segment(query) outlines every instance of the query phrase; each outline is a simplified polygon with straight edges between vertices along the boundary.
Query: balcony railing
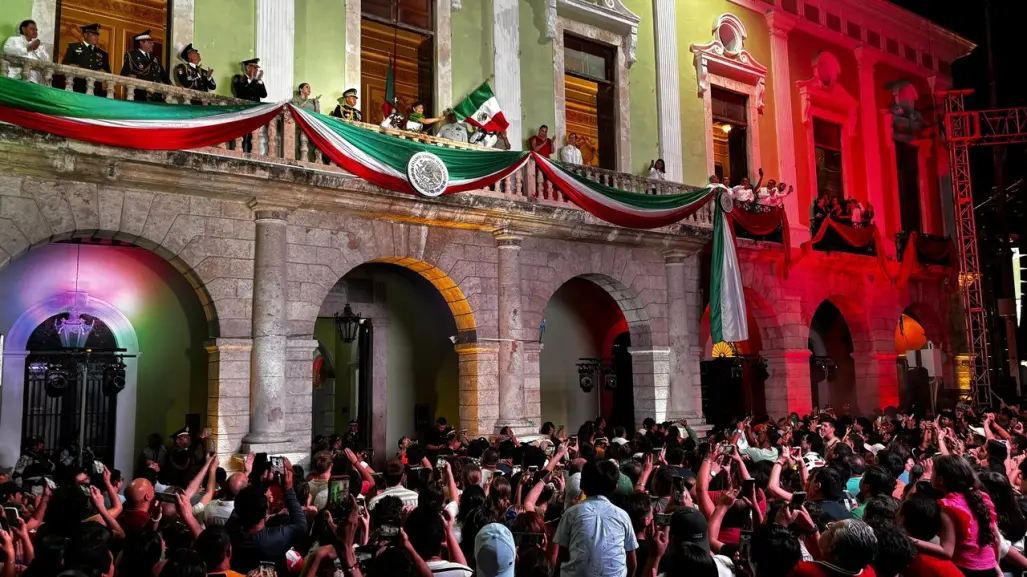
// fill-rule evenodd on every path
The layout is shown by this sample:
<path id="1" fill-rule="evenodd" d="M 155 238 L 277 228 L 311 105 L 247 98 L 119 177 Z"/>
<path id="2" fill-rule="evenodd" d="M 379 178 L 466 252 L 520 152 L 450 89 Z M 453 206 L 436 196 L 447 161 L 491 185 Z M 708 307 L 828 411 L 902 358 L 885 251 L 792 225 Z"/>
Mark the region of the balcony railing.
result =
<path id="1" fill-rule="evenodd" d="M 952 258 L 954 249 L 951 237 L 917 232 L 916 249 L 917 261 L 924 265 L 934 265 L 949 266 L 953 264 Z M 901 231 L 895 234 L 896 255 L 900 262 L 904 259 L 905 251 L 909 241 L 910 233 L 906 231 Z"/>
<path id="2" fill-rule="evenodd" d="M 85 81 L 86 93 L 100 97 L 134 100 L 135 91 L 145 91 L 148 97 L 159 95 L 165 102 L 189 105 L 224 105 L 246 103 L 238 99 L 54 63 L 37 61 L 8 55 L 0 55 L 0 73 L 50 86 L 63 81 L 64 90 L 72 91 L 76 80 Z M 346 170 L 329 160 L 298 127 L 288 110 L 284 109 L 274 120 L 250 134 L 251 152 L 244 151 L 242 138 L 215 146 L 197 150 L 203 153 L 269 163 L 282 164 L 305 169 L 351 175 Z M 555 188 L 531 159 L 523 167 L 487 188 L 470 193 L 573 209 L 579 209 Z M 690 186 L 592 167 L 578 166 L 569 170 L 606 185 L 635 193 L 663 195 L 691 192 L 699 188 Z M 489 153 L 491 149 L 423 134 L 391 129 L 361 123 L 362 127 L 401 138 L 447 148 L 474 149 Z M 711 229 L 713 222 L 713 203 L 708 203 L 684 221 L 687 225 Z"/>

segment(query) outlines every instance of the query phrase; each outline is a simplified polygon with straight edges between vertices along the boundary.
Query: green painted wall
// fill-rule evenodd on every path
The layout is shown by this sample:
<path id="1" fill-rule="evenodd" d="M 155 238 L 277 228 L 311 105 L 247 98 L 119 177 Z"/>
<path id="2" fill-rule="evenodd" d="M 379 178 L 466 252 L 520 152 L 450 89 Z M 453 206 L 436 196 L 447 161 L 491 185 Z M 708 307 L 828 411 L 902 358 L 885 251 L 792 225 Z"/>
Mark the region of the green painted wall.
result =
<path id="1" fill-rule="evenodd" d="M 0 0 L 0 37 L 0 41 L 4 41 L 9 37 L 18 34 L 18 24 L 25 19 L 30 19 L 32 15 L 33 0 Z"/>
<path id="2" fill-rule="evenodd" d="M 345 89 L 345 61 L 346 39 L 346 0 L 295 0 L 295 40 L 294 71 L 295 87 L 304 82 L 311 83 L 313 96 L 322 95 L 321 104 L 323 112 L 329 113 Z"/>
<path id="3" fill-rule="evenodd" d="M 550 136 L 555 123 L 553 63 L 553 44 L 546 36 L 546 0 L 521 0 L 519 15 L 520 62 L 522 97 L 522 135 L 520 135 L 522 146 L 526 148 L 526 140 L 536 132 L 540 125 L 545 124 L 551 127 Z M 554 142 L 554 149 L 559 148 L 559 144 Z M 510 135 L 511 140 L 518 135 Z"/>
<path id="4" fill-rule="evenodd" d="M 202 53 L 204 66 L 214 68 L 218 94 L 231 95 L 231 78 L 236 74 L 241 72 L 241 61 L 254 57 L 256 40 L 255 21 L 255 4 L 253 0 L 195 0 L 195 13 L 194 46 Z"/>
<path id="5" fill-rule="evenodd" d="M 706 156 L 707 138 L 705 134 L 703 100 L 698 94 L 696 71 L 689 47 L 693 44 L 703 44 L 713 40 L 712 29 L 717 17 L 725 13 L 731 13 L 738 17 L 746 28 L 747 36 L 745 48 L 755 60 L 768 68 L 768 88 L 765 95 L 765 110 L 759 118 L 760 132 L 761 163 L 769 176 L 776 176 L 778 161 L 774 124 L 774 96 L 770 87 L 772 75 L 770 52 L 770 40 L 764 16 L 760 13 L 744 9 L 726 0 L 697 0 L 690 3 L 687 10 L 681 5 L 676 12 L 677 21 L 681 110 L 682 148 L 685 183 L 701 184 L 707 181 Z M 758 167 L 750 167 L 754 177 Z"/>
<path id="6" fill-rule="evenodd" d="M 452 13 L 452 62 L 453 104 L 457 103 L 482 83 L 494 75 L 492 52 L 492 0 L 479 0 L 464 3 L 462 9 Z"/>
<path id="7" fill-rule="evenodd" d="M 659 143 L 656 84 L 655 37 L 653 23 L 652 1 L 648 0 L 624 0 L 624 6 L 640 17 L 643 24 L 638 30 L 637 62 L 629 69 L 629 83 L 632 173 L 646 175 L 651 161 L 659 157 Z"/>

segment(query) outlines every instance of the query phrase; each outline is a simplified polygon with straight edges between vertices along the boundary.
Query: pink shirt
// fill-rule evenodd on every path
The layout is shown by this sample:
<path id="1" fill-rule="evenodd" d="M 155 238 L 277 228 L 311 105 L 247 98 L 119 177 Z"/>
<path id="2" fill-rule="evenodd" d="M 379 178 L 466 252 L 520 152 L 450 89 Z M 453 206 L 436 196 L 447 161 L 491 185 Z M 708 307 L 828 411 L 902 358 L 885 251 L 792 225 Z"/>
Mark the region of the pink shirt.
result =
<path id="1" fill-rule="evenodd" d="M 979 527 L 963 494 L 959 493 L 949 493 L 943 499 L 939 500 L 940 507 L 952 517 L 956 535 L 956 542 L 951 561 L 958 567 L 973 570 L 987 570 L 997 567 L 997 558 L 995 545 L 991 542 L 982 546 L 978 544 Z M 989 496 L 981 491 L 977 493 L 983 498 L 993 525 L 998 521 L 993 504 Z"/>

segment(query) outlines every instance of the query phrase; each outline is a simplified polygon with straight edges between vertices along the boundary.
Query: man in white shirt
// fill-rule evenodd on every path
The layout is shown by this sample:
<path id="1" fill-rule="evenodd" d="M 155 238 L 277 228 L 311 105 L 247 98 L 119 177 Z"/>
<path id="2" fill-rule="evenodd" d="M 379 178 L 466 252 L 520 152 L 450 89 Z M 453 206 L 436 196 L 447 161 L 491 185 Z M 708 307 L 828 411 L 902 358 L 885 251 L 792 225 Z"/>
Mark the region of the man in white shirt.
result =
<path id="1" fill-rule="evenodd" d="M 202 516 L 198 516 L 197 520 L 206 526 L 224 526 L 232 515 L 234 511 L 236 495 L 248 486 L 248 477 L 243 473 L 235 473 L 228 477 L 222 492 L 222 497 L 210 501 L 202 510 Z M 197 514 L 195 507 L 193 515 Z"/>
<path id="2" fill-rule="evenodd" d="M 635 551 L 638 545 L 631 521 L 626 512 L 610 503 L 608 497 L 616 492 L 620 473 L 616 465 L 608 461 L 599 461 L 588 464 L 582 472 L 581 489 L 587 496 L 585 501 L 566 510 L 557 529 L 554 540 L 560 549 L 561 577 L 583 577 L 597 575 L 608 577 L 626 577 L 635 574 L 637 566 Z"/>
<path id="3" fill-rule="evenodd" d="M 405 479 L 405 473 L 403 464 L 399 461 L 393 461 L 388 462 L 383 473 L 383 477 L 387 488 L 368 501 L 367 506 L 368 510 L 373 510 L 380 500 L 387 496 L 394 496 L 400 499 L 403 503 L 404 507 L 417 507 L 418 503 L 418 493 L 403 486 L 403 482 Z"/>
<path id="4" fill-rule="evenodd" d="M 570 133 L 567 138 L 567 143 L 560 151 L 560 158 L 562 162 L 577 165 L 581 165 L 583 161 L 582 154 L 576 145 L 577 143 L 577 137 L 575 133 Z"/>
<path id="5" fill-rule="evenodd" d="M 467 128 L 463 123 L 458 121 L 456 115 L 450 110 L 446 116 L 446 123 L 441 126 L 438 133 L 438 137 L 465 143 L 469 141 L 469 136 Z"/>
<path id="6" fill-rule="evenodd" d="M 311 478 L 308 482 L 309 491 L 313 504 L 320 509 L 324 508 L 327 504 L 329 483 L 331 478 L 334 455 L 329 451 L 320 451 L 313 456 L 311 467 Z"/>
<path id="7" fill-rule="evenodd" d="M 764 461 L 776 461 L 780 455 L 777 445 L 779 435 L 776 429 L 771 425 L 765 425 L 758 433 L 757 438 L 753 438 L 751 424 L 747 418 L 740 429 L 736 431 L 736 442 L 738 453 L 743 456 L 747 456 L 753 463 Z M 754 442 L 755 447 L 750 444 L 750 440 Z"/>
<path id="8" fill-rule="evenodd" d="M 19 26 L 19 34 L 8 38 L 4 45 L 4 54 L 21 57 L 42 62 L 48 62 L 52 59 L 38 37 L 38 27 L 34 20 L 24 20 Z M 8 76 L 12 78 L 22 78 L 22 68 L 18 66 L 10 66 L 8 70 Z M 34 83 L 39 83 L 39 70 L 32 69 L 27 80 Z"/>

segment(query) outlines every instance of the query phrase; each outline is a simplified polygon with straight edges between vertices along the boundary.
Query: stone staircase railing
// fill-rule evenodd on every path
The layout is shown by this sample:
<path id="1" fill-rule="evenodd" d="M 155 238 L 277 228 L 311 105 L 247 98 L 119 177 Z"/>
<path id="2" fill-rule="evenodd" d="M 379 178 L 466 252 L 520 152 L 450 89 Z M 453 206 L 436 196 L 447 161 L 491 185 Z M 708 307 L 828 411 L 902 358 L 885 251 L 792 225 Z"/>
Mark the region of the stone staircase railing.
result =
<path id="1" fill-rule="evenodd" d="M 231 105 L 246 102 L 238 99 L 76 67 L 0 54 L 0 74 L 72 91 L 76 80 L 84 81 L 86 94 L 101 97 L 134 100 L 136 91 L 145 91 L 148 99 L 157 94 L 164 102 L 192 105 Z M 205 153 L 256 161 L 283 164 L 305 169 L 350 174 L 323 155 L 298 127 L 287 108 L 265 126 L 253 132 L 244 144 L 242 138 L 200 150 Z M 487 188 L 470 193 L 509 198 L 521 201 L 577 209 L 575 205 L 562 195 L 530 159 L 523 167 Z M 606 185 L 637 193 L 663 195 L 694 191 L 695 187 L 592 167 L 581 166 L 571 169 L 577 173 Z M 433 136 L 360 123 L 362 127 L 400 138 L 447 148 L 473 149 L 489 153 L 492 149 Z M 708 228 L 712 227 L 713 208 L 708 204 L 685 221 L 688 225 Z"/>

